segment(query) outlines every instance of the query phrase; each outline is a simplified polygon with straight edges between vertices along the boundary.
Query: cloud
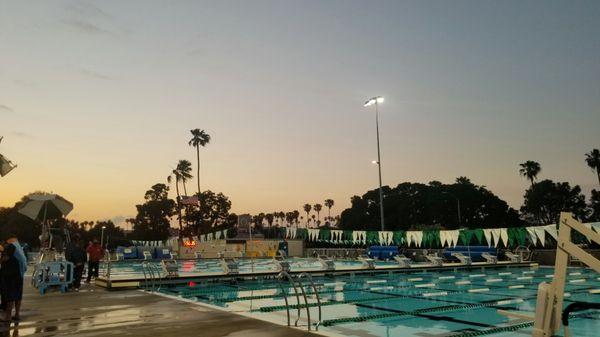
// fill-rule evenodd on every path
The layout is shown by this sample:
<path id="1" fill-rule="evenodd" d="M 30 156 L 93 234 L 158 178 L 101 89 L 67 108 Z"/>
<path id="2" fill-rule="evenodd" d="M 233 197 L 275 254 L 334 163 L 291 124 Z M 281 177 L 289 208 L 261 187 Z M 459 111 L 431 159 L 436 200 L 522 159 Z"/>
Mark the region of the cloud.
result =
<path id="1" fill-rule="evenodd" d="M 11 112 L 15 112 L 13 111 L 15 110 L 10 107 L 6 105 L 2 104 L 0 104 L 0 111 Z"/>
<path id="2" fill-rule="evenodd" d="M 113 33 L 94 24 L 88 21 L 80 19 L 66 19 L 61 21 L 62 23 L 75 29 L 80 32 L 88 34 L 97 35 L 112 35 Z"/>
<path id="3" fill-rule="evenodd" d="M 131 225 L 128 225 L 126 222 L 127 219 L 132 218 L 134 217 L 132 216 L 127 216 L 117 215 L 119 216 L 115 216 L 109 219 L 106 219 L 112 221 L 115 225 L 125 229 L 126 228 Z"/>
<path id="4" fill-rule="evenodd" d="M 111 80 L 113 79 L 109 76 L 87 68 L 78 68 L 79 71 L 83 74 L 87 76 L 92 77 L 98 79 L 107 80 Z"/>
<path id="5" fill-rule="evenodd" d="M 19 138 L 34 139 L 35 137 L 35 136 L 25 132 L 15 131 L 16 132 L 11 132 L 11 136 L 12 135 Z"/>
<path id="6" fill-rule="evenodd" d="M 83 3 L 80 2 L 71 4 L 64 6 L 66 10 L 75 14 L 79 16 L 88 17 L 92 17 L 104 19 L 112 19 L 112 16 L 107 13 L 98 7 L 94 5 L 87 3 Z"/>

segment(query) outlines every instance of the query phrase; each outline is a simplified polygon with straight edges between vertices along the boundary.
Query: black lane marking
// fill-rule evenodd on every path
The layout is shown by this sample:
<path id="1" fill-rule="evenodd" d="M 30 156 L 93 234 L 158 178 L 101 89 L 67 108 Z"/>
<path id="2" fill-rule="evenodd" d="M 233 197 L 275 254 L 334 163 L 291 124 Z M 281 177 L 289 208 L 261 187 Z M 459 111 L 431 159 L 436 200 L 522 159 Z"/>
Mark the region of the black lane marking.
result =
<path id="1" fill-rule="evenodd" d="M 428 319 L 436 321 L 446 321 L 463 324 L 487 328 L 494 327 L 494 325 L 487 324 L 462 320 L 447 316 L 437 316 L 425 314 L 419 314 L 415 313 L 409 315 L 413 316 Z M 405 311 L 392 309 L 390 308 L 384 308 L 376 306 L 365 304 L 354 304 L 357 306 L 383 311 L 392 312 L 402 314 L 407 312 Z"/>

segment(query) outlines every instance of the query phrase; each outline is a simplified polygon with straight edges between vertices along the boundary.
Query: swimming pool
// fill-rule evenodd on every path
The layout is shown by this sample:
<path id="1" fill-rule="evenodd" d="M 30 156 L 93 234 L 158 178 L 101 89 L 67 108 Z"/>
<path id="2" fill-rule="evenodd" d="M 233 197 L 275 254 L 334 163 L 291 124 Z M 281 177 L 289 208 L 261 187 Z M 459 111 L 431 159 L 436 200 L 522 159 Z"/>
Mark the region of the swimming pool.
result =
<path id="1" fill-rule="evenodd" d="M 501 267 L 462 271 L 458 270 L 415 272 L 374 271 L 370 274 L 312 276 L 320 297 L 322 316 L 319 322 L 317 299 L 307 280 L 302 281 L 308 300 L 312 329 L 319 323 L 319 332 L 331 336 L 378 337 L 387 336 L 459 336 L 463 337 L 484 335 L 501 336 L 531 336 L 531 322 L 523 319 L 510 319 L 497 313 L 497 309 L 525 311 L 534 314 L 538 283 L 551 280 L 553 272 L 552 268 Z M 267 279 L 216 281 L 207 280 L 193 285 L 161 287 L 160 291 L 163 295 L 193 301 L 264 320 L 286 324 L 287 313 L 282 289 L 277 280 Z M 565 297 L 565 306 L 573 301 L 600 302 L 600 275 L 588 269 L 572 268 L 569 273 Z M 596 311 L 578 313 L 571 320 L 570 329 L 573 336 L 596 336 L 600 325 L 600 316 Z M 292 287 L 285 281 L 280 282 L 289 300 L 292 326 L 298 316 L 298 303 Z M 301 297 L 300 302 L 301 315 L 297 324 L 305 329 L 308 323 L 304 301 Z"/>

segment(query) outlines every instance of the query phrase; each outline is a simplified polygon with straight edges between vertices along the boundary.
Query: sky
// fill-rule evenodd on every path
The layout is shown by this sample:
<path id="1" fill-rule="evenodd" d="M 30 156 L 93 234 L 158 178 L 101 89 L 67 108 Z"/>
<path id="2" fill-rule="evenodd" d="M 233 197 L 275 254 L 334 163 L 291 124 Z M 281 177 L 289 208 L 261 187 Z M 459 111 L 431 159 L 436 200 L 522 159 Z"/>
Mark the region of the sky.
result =
<path id="1" fill-rule="evenodd" d="M 334 215 L 350 205 L 350 197 L 377 187 L 375 122 L 374 110 L 362 107 L 366 99 L 379 94 L 387 98 L 380 108 L 380 120 L 383 184 L 394 186 L 403 181 L 452 183 L 457 176 L 468 176 L 476 184 L 484 185 L 518 209 L 528 182 L 518 175 L 518 164 L 529 159 L 541 162 L 541 177 L 578 184 L 587 194 L 599 184 L 584 160 L 584 154 L 600 144 L 600 1 L 119 1 L 0 1 L 0 136 L 4 136 L 0 152 L 19 166 L 0 181 L 0 206 L 11 206 L 22 196 L 37 189 L 58 193 L 76 204 L 70 217 L 77 220 L 123 219 L 135 215 L 135 204 L 142 203 L 144 192 L 155 183 L 164 182 L 179 158 L 195 162 L 195 150 L 187 145 L 192 128 L 204 129 L 212 136 L 211 143 L 201 150 L 201 187 L 229 195 L 234 213 L 251 213 L 293 210 L 331 198 L 335 200 Z M 192 191 L 196 185 L 194 179 L 187 184 Z"/>

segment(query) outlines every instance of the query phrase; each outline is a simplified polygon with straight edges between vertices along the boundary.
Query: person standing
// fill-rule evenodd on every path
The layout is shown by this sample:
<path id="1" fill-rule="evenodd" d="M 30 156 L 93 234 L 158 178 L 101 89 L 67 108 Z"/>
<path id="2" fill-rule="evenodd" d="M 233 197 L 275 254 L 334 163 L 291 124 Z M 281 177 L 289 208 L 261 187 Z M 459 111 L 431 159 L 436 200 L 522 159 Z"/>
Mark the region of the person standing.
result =
<path id="1" fill-rule="evenodd" d="M 89 257 L 88 264 L 88 273 L 86 283 L 90 283 L 92 277 L 97 278 L 99 274 L 99 263 L 102 258 L 104 254 L 103 249 L 97 239 L 94 239 L 92 244 L 88 246 L 87 251 Z"/>
<path id="2" fill-rule="evenodd" d="M 74 266 L 73 277 L 73 287 L 75 291 L 79 291 L 81 280 L 87 257 L 86 251 L 83 246 L 83 242 L 79 235 L 75 235 L 72 242 L 68 246 L 65 253 L 65 257 L 67 261 L 72 262 Z"/>
<path id="3" fill-rule="evenodd" d="M 20 283 L 21 295 L 22 295 L 23 284 L 24 276 L 27 270 L 27 259 L 23 249 L 20 243 L 16 234 L 10 234 L 6 240 L 7 244 L 13 245 L 15 249 L 14 256 L 18 262 L 19 267 L 21 284 Z M 18 321 L 21 305 L 21 296 L 15 303 L 14 302 L 16 314 L 15 316 Z"/>
<path id="4" fill-rule="evenodd" d="M 16 246 L 13 244 L 7 244 L 3 252 L 2 257 L 0 260 L 0 294 L 4 308 L 4 318 L 1 320 L 5 322 L 10 322 L 13 308 L 15 308 L 15 315 L 11 318 L 16 321 L 20 321 L 20 304 L 22 299 L 23 285 L 23 279 L 18 259 L 16 257 Z"/>

